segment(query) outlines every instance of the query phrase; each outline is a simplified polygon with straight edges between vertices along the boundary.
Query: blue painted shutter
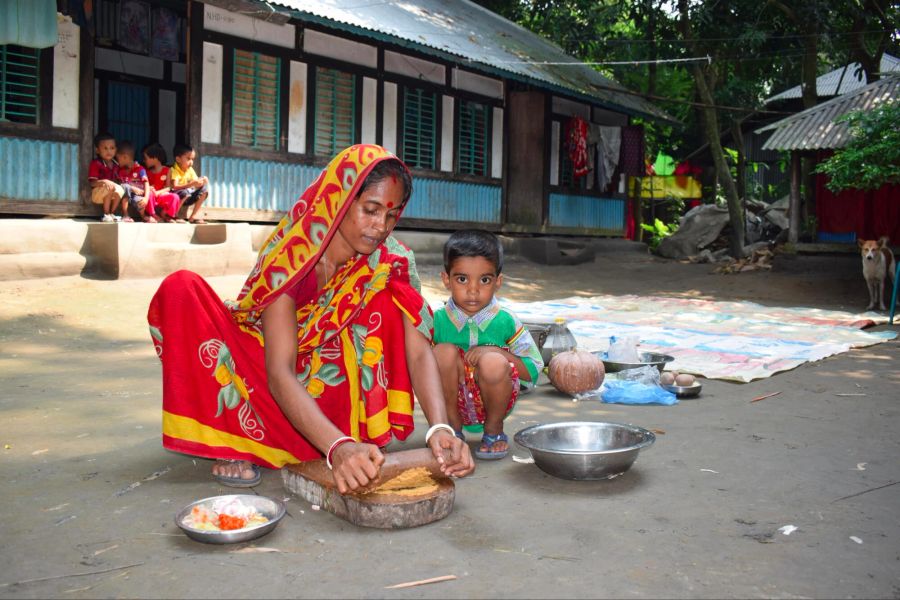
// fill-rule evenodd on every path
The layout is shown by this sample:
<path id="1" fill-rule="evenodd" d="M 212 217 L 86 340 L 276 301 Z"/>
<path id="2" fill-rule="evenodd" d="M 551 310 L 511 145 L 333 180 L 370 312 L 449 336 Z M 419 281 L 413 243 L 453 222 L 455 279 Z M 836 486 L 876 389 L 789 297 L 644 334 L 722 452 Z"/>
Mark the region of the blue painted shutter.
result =
<path id="1" fill-rule="evenodd" d="M 13 45 L 0 45 L 0 121 L 9 121 L 22 123 L 37 124 L 39 109 L 39 54 L 40 50 Z"/>
<path id="2" fill-rule="evenodd" d="M 319 67 L 316 71 L 315 97 L 314 154 L 331 157 L 341 150 L 355 143 L 356 119 L 356 76 L 336 70 Z"/>
<path id="3" fill-rule="evenodd" d="M 402 158 L 407 166 L 435 170 L 435 162 L 437 101 L 436 94 L 419 88 L 404 88 L 403 109 Z"/>
<path id="4" fill-rule="evenodd" d="M 479 103 L 468 101 L 459 101 L 458 157 L 458 172 L 463 173 L 483 176 L 487 176 L 488 118 L 488 106 Z"/>
<path id="5" fill-rule="evenodd" d="M 232 113 L 232 144 L 277 151 L 279 143 L 280 88 L 281 72 L 280 59 L 257 53 L 234 49 Z"/>

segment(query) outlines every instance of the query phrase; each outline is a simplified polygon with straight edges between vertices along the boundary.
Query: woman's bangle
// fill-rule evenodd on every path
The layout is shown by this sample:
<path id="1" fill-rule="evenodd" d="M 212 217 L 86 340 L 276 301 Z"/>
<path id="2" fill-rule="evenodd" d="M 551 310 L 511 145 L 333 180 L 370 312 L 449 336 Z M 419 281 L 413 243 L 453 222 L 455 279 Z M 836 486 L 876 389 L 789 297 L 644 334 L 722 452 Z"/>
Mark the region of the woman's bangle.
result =
<path id="1" fill-rule="evenodd" d="M 426 446 L 430 439 L 435 432 L 442 429 L 448 431 L 450 434 L 455 435 L 455 431 L 450 425 L 442 423 L 438 423 L 431 426 L 427 431 L 425 436 L 425 440 Z"/>
<path id="2" fill-rule="evenodd" d="M 329 470 L 333 470 L 332 457 L 334 452 L 341 444 L 355 442 L 357 441 L 354 438 L 349 436 L 343 436 L 336 439 L 330 446 L 326 454 L 326 463 Z"/>

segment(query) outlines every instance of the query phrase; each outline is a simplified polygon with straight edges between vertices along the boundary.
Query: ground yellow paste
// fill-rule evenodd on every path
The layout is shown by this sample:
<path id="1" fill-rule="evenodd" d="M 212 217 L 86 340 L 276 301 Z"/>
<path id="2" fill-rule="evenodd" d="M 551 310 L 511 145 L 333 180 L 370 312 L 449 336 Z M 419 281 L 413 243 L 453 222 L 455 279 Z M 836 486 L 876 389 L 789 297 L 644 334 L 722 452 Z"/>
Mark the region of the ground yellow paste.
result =
<path id="1" fill-rule="evenodd" d="M 407 470 L 396 477 L 385 482 L 372 490 L 364 493 L 370 494 L 385 495 L 417 496 L 426 495 L 435 491 L 440 487 L 425 466 Z"/>

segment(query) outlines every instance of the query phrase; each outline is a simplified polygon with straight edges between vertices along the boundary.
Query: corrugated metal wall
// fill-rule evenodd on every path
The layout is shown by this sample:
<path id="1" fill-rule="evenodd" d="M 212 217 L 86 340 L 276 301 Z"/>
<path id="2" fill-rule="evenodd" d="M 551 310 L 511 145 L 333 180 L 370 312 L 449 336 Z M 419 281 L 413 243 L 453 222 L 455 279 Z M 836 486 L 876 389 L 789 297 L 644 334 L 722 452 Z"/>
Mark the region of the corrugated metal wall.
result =
<path id="1" fill-rule="evenodd" d="M 603 198 L 563 194 L 550 194 L 549 202 L 549 226 L 598 229 L 613 233 L 619 233 L 624 232 L 625 215 L 625 199 Z"/>
<path id="2" fill-rule="evenodd" d="M 290 209 L 305 189 L 311 184 L 321 171 L 319 167 L 304 165 L 230 158 L 206 155 L 202 159 L 202 174 L 209 178 L 211 189 L 209 205 L 213 207 L 260 210 L 283 212 Z"/>
<path id="3" fill-rule="evenodd" d="M 57 201 L 78 202 L 78 148 L 76 144 L 0 136 L 0 198 L 19 201 Z"/>
<path id="4" fill-rule="evenodd" d="M 320 174 L 321 168 L 313 166 L 230 158 L 209 155 L 202 157 L 202 175 L 209 177 L 211 188 L 210 207 L 261 210 L 281 212 L 288 210 L 306 188 Z M 409 218 L 456 221 L 476 223 L 501 223 L 501 187 L 422 178 L 415 178 L 413 182 L 413 194 L 403 216 Z"/>
<path id="5" fill-rule="evenodd" d="M 501 186 L 495 186 L 433 179 L 413 178 L 413 193 L 408 205 L 403 214 L 403 218 L 411 218 L 479 223 L 499 224 L 501 220 Z"/>

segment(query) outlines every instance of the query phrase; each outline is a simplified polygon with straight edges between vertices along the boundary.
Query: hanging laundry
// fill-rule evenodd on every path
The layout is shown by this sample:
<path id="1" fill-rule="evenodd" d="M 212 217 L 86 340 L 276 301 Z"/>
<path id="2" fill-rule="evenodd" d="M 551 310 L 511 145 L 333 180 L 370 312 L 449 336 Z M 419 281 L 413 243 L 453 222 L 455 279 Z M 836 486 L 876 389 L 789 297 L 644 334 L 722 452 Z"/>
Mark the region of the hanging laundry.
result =
<path id="1" fill-rule="evenodd" d="M 58 40 L 57 9 L 56 0 L 4 0 L 0 5 L 0 45 L 13 44 L 33 48 L 45 48 L 55 46 Z"/>
<path id="2" fill-rule="evenodd" d="M 585 176 L 590 170 L 587 147 L 588 127 L 586 122 L 578 116 L 570 118 L 567 127 L 566 138 L 569 157 L 573 165 L 573 177 L 578 178 Z"/>
<path id="3" fill-rule="evenodd" d="M 620 127 L 599 126 L 600 142 L 598 146 L 598 186 L 603 191 L 609 184 L 614 174 L 619 163 L 622 137 Z M 603 180 L 599 179 L 602 172 Z"/>
<path id="4" fill-rule="evenodd" d="M 644 152 L 645 152 L 643 129 L 639 124 L 635 126 L 626 126 L 622 128 L 621 153 L 622 172 L 631 176 L 641 176 L 645 174 Z"/>

